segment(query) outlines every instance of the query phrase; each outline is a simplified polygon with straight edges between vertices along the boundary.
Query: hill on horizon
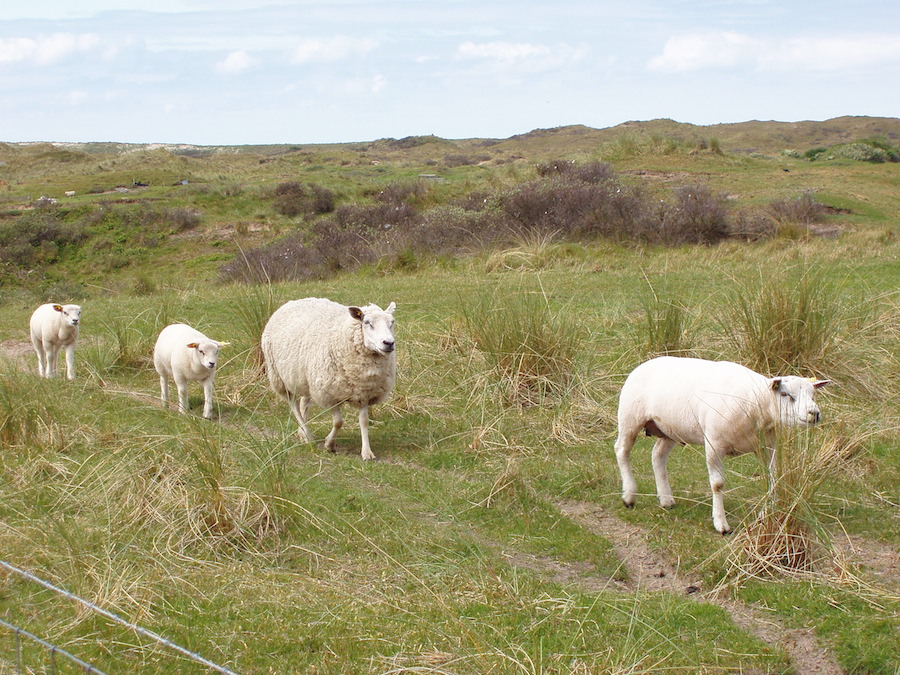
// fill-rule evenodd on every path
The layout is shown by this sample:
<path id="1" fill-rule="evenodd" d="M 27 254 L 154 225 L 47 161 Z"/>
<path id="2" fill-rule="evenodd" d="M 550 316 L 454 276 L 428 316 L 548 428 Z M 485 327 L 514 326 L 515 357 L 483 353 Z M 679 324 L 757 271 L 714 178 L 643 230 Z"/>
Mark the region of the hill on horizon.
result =
<path id="1" fill-rule="evenodd" d="M 603 144 L 628 136 L 670 138 L 687 144 L 700 144 L 715 141 L 723 151 L 742 153 L 772 153 L 788 149 L 803 152 L 810 149 L 875 138 L 883 139 L 895 146 L 900 140 L 900 117 L 843 116 L 821 121 L 782 122 L 753 120 L 744 122 L 698 125 L 667 119 L 627 121 L 612 127 L 596 128 L 583 125 L 572 125 L 537 129 L 503 139 L 490 138 L 446 139 L 433 135 L 411 136 L 400 139 L 388 138 L 338 143 L 296 143 L 205 146 L 187 143 L 129 143 L 112 141 L 0 143 L 8 147 L 22 147 L 46 145 L 94 154 L 118 154 L 139 149 L 164 149 L 175 154 L 199 155 L 226 150 L 264 154 L 280 154 L 286 151 L 321 149 L 357 149 L 378 146 L 380 150 L 411 151 L 418 149 L 490 149 L 541 155 L 543 146 L 552 145 L 552 153 Z"/>

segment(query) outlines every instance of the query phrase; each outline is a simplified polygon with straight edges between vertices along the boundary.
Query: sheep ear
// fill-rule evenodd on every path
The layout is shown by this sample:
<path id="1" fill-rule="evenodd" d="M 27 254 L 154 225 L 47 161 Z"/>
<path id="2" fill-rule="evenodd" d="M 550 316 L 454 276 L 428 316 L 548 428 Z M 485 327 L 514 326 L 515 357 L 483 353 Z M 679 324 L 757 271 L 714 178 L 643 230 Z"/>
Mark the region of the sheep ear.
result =
<path id="1" fill-rule="evenodd" d="M 829 380 L 812 380 L 813 386 L 816 390 L 827 385 L 831 383 L 833 381 Z"/>
<path id="2" fill-rule="evenodd" d="M 63 310 L 63 306 L 59 304 L 54 304 L 53 307 L 54 310 L 58 312 L 62 312 Z"/>
<path id="3" fill-rule="evenodd" d="M 773 391 L 779 391 L 781 387 L 782 383 L 782 377 L 771 378 L 771 387 Z"/>
<path id="4" fill-rule="evenodd" d="M 396 304 L 392 301 L 385 310 L 386 313 L 393 315 L 394 312 L 396 308 Z"/>
<path id="5" fill-rule="evenodd" d="M 186 344 L 186 347 L 192 349 L 196 349 L 199 347 L 199 343 L 195 342 L 194 342 Z"/>
<path id="6" fill-rule="evenodd" d="M 348 308 L 350 313 L 351 317 L 357 320 L 362 321 L 363 317 L 363 311 L 358 307 L 352 306 Z"/>

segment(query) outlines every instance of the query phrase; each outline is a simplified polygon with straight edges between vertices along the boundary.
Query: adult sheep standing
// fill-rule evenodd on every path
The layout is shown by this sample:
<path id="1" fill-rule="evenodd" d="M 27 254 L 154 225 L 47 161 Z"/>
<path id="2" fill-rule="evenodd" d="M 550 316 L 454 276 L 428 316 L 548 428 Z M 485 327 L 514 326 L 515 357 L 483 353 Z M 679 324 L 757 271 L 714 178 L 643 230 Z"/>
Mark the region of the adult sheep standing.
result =
<path id="1" fill-rule="evenodd" d="M 67 378 L 72 381 L 75 377 L 74 362 L 75 347 L 79 332 L 80 319 L 82 311 L 80 306 L 72 304 L 63 305 L 54 303 L 40 305 L 33 313 L 30 320 L 30 331 L 32 343 L 37 354 L 40 376 L 48 378 L 55 377 L 58 373 L 57 363 L 60 349 L 65 349 L 67 372 Z"/>
<path id="2" fill-rule="evenodd" d="M 335 448 L 335 438 L 343 423 L 340 406 L 346 403 L 358 408 L 362 444 L 361 455 L 364 460 L 375 459 L 370 447 L 368 431 L 368 410 L 370 406 L 385 401 L 392 391 L 395 380 L 396 362 L 394 324 L 395 303 L 391 302 L 385 310 L 371 304 L 364 307 L 346 306 L 322 298 L 308 298 L 287 302 L 274 312 L 267 323 L 261 337 L 261 344 L 270 385 L 274 391 L 285 398 L 299 424 L 298 432 L 308 443 L 313 440 L 307 424 L 309 406 L 312 401 L 332 412 L 333 426 L 325 441 L 325 447 L 333 452 Z"/>
<path id="3" fill-rule="evenodd" d="M 667 457 L 676 444 L 704 445 L 712 497 L 713 526 L 723 535 L 731 532 L 724 510 L 723 495 L 725 481 L 722 457 L 757 451 L 762 439 L 770 472 L 772 467 L 776 430 L 780 426 L 810 426 L 818 423 L 821 415 L 815 400 L 816 390 L 830 382 L 791 376 L 768 378 L 736 363 L 666 356 L 649 360 L 633 370 L 622 387 L 618 411 L 618 437 L 614 445 L 622 481 L 622 499 L 630 509 L 634 504 L 637 487 L 631 468 L 631 450 L 640 431 L 657 438 L 652 451 L 652 462 L 659 502 L 665 508 L 674 507 L 674 501 L 667 474 Z"/>
<path id="4" fill-rule="evenodd" d="M 168 379 L 174 379 L 177 388 L 179 411 L 186 414 L 189 408 L 188 395 L 188 384 L 193 381 L 198 382 L 204 387 L 204 403 L 203 418 L 211 419 L 213 411 L 213 387 L 216 371 L 219 349 L 228 344 L 212 340 L 199 331 L 186 324 L 173 324 L 165 327 L 160 333 L 154 348 L 153 358 L 155 368 L 160 378 L 161 400 L 168 405 Z"/>

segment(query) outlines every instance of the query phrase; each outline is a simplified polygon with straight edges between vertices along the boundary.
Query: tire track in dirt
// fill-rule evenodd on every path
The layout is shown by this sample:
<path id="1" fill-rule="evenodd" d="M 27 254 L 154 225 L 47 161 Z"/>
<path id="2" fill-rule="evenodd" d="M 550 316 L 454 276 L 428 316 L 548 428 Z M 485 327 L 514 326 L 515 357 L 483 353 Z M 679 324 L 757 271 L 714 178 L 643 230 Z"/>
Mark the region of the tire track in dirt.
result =
<path id="1" fill-rule="evenodd" d="M 821 646 L 811 630 L 789 628 L 776 615 L 767 615 L 763 611 L 736 601 L 720 597 L 710 593 L 700 593 L 699 581 L 682 572 L 652 550 L 642 529 L 618 518 L 595 504 L 571 500 L 562 500 L 554 503 L 562 514 L 587 528 L 591 532 L 609 540 L 630 577 L 625 590 L 655 592 L 665 591 L 678 595 L 686 595 L 694 600 L 708 602 L 725 610 L 737 625 L 772 647 L 785 649 L 798 675 L 841 675 L 843 671 L 832 654 Z"/>

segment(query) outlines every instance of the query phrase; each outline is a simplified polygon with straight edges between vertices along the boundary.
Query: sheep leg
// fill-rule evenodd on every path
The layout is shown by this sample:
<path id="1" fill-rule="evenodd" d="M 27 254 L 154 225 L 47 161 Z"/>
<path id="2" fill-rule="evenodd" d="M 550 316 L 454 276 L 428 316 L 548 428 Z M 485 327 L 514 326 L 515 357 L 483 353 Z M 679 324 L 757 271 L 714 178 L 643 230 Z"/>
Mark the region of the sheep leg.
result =
<path id="1" fill-rule="evenodd" d="M 213 387 L 214 381 L 213 377 L 209 377 L 203 384 L 204 394 L 204 403 L 203 418 L 208 419 L 212 419 L 213 413 Z"/>
<path id="2" fill-rule="evenodd" d="M 168 381 L 165 376 L 160 376 L 160 384 L 161 394 L 160 398 L 166 408 L 168 407 L 168 400 L 169 394 Z"/>
<path id="3" fill-rule="evenodd" d="M 658 497 L 660 505 L 664 508 L 673 508 L 675 504 L 668 477 L 667 468 L 667 462 L 669 454 L 676 444 L 676 442 L 668 438 L 658 438 L 653 446 L 652 455 L 652 463 L 656 484 Z"/>
<path id="4" fill-rule="evenodd" d="M 49 377 L 48 368 L 48 360 L 47 355 L 41 343 L 37 341 L 33 341 L 34 347 L 37 354 L 39 371 L 39 377 Z"/>
<path id="5" fill-rule="evenodd" d="M 300 397 L 290 396 L 289 400 L 292 413 L 299 424 L 298 435 L 307 442 L 312 442 L 313 439 L 307 424 L 309 406 L 311 401 L 309 397 Z"/>
<path id="6" fill-rule="evenodd" d="M 177 389 L 179 410 L 182 414 L 187 414 L 189 410 L 189 406 L 188 385 L 187 381 L 181 381 L 176 378 L 175 381 Z"/>
<path id="7" fill-rule="evenodd" d="M 637 436 L 637 430 L 628 430 L 620 427 L 618 437 L 615 443 L 615 451 L 621 477 L 622 487 L 622 499 L 626 507 L 631 508 L 634 506 L 637 489 L 637 484 L 633 474 L 631 462 L 631 452 Z"/>
<path id="8" fill-rule="evenodd" d="M 51 346 L 46 353 L 47 362 L 45 368 L 45 376 L 49 378 L 57 377 L 58 371 L 58 348 Z"/>
<path id="9" fill-rule="evenodd" d="M 65 353 L 66 365 L 67 379 L 71 381 L 75 379 L 75 343 L 66 346 L 66 355 Z"/>
<path id="10" fill-rule="evenodd" d="M 724 493 L 725 481 L 724 468 L 721 456 L 715 449 L 707 443 L 706 448 L 706 459 L 712 493 L 712 509 L 713 521 L 715 529 L 725 536 L 733 531 L 727 521 L 724 506 Z"/>
<path id="11" fill-rule="evenodd" d="M 359 423 L 362 443 L 361 456 L 363 460 L 374 460 L 375 456 L 371 449 L 369 439 L 369 424 L 368 405 L 364 405 L 360 408 L 359 417 Z"/>
<path id="12" fill-rule="evenodd" d="M 325 441 L 325 448 L 331 452 L 335 452 L 336 436 L 343 425 L 343 419 L 340 405 L 336 405 L 331 410 L 333 421 L 333 426 Z"/>

